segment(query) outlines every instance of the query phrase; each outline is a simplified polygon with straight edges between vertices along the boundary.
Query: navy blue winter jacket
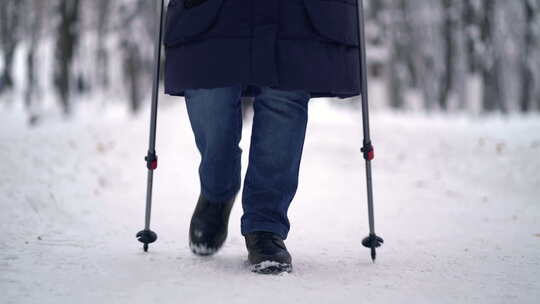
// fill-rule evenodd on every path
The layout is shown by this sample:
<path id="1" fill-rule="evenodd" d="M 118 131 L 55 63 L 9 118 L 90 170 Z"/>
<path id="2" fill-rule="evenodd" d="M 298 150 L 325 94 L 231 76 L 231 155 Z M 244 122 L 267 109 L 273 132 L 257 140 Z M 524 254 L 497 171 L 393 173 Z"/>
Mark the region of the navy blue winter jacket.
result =
<path id="1" fill-rule="evenodd" d="M 166 55 L 165 74 L 165 93 L 183 97 L 185 88 L 210 88 L 241 84 L 251 84 L 282 89 L 301 89 L 309 91 L 312 97 L 334 97 L 345 98 L 360 94 L 360 72 L 358 46 L 357 0 L 170 0 L 167 10 L 164 41 Z M 241 96 L 253 96 L 253 92 L 246 89 Z"/>

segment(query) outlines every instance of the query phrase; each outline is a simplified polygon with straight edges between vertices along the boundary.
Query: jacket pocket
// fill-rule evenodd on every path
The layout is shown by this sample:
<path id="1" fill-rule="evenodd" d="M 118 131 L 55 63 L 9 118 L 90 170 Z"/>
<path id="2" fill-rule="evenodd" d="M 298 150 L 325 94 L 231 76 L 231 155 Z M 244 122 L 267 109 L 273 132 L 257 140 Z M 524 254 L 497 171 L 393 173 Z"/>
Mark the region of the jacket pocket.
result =
<path id="1" fill-rule="evenodd" d="M 187 0 L 170 0 L 167 11 L 164 38 L 164 45 L 167 47 L 175 46 L 203 36 L 207 32 L 211 29 L 217 20 L 223 0 L 208 0 L 201 2 L 194 6 L 185 5 Z"/>
<path id="2" fill-rule="evenodd" d="M 355 46 L 359 45 L 358 35 L 357 0 L 303 0 L 304 5 L 311 23 L 318 35 L 331 41 L 347 45 Z"/>

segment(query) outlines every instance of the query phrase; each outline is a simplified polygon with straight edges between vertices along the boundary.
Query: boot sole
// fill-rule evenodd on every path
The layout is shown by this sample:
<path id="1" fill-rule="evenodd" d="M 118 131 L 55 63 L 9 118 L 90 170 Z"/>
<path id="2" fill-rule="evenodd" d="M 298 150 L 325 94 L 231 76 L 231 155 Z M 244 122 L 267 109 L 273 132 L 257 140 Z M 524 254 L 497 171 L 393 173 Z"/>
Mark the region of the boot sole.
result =
<path id="1" fill-rule="evenodd" d="M 221 248 L 215 248 L 209 247 L 203 244 L 203 245 L 196 244 L 190 241 L 189 246 L 193 254 L 200 256 L 209 256 L 215 254 Z"/>
<path id="2" fill-rule="evenodd" d="M 279 274 L 285 272 L 289 273 L 292 272 L 292 264 L 275 262 L 276 261 L 271 261 L 267 260 L 259 263 L 250 265 L 249 269 L 250 267 L 251 272 L 262 274 Z"/>

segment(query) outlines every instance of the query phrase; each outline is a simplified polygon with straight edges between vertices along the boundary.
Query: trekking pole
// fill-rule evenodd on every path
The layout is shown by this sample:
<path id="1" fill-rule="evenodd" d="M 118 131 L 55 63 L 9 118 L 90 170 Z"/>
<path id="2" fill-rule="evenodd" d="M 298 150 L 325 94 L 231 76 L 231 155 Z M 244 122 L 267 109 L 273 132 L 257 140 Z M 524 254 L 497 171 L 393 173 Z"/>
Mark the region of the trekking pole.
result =
<path id="1" fill-rule="evenodd" d="M 373 196 L 371 166 L 371 162 L 374 158 L 374 150 L 371 142 L 370 133 L 368 99 L 367 72 L 366 57 L 365 23 L 364 16 L 363 0 L 357 0 L 357 17 L 359 29 L 358 36 L 360 45 L 359 48 L 359 57 L 361 76 L 362 119 L 363 121 L 363 147 L 361 148 L 365 161 L 367 185 L 368 210 L 369 220 L 369 236 L 363 239 L 362 243 L 364 247 L 370 248 L 372 261 L 375 262 L 376 256 L 376 248 L 381 246 L 383 239 L 375 234 L 373 202 Z"/>
<path id="2" fill-rule="evenodd" d="M 165 0 L 161 0 L 159 22 L 157 25 L 157 30 L 158 34 L 155 39 L 154 62 L 155 68 L 154 73 L 151 110 L 149 146 L 148 152 L 145 158 L 146 164 L 148 170 L 147 181 L 146 208 L 145 217 L 145 228 L 136 234 L 137 239 L 144 244 L 143 248 L 146 253 L 148 250 L 148 244 L 155 242 L 157 239 L 157 234 L 150 230 L 150 223 L 152 199 L 153 173 L 158 164 L 157 156 L 155 151 L 156 137 L 157 111 L 158 104 L 159 82 L 160 70 L 161 48 L 164 13 Z"/>

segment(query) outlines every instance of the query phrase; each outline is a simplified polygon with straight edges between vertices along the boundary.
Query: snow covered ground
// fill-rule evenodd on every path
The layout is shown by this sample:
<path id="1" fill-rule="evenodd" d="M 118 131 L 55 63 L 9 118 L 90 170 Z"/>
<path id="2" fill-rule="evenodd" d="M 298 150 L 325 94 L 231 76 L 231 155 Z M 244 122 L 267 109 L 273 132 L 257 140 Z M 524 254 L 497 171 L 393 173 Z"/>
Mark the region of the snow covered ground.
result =
<path id="1" fill-rule="evenodd" d="M 386 242 L 378 252 L 377 264 L 370 263 L 369 252 L 359 244 L 368 231 L 363 160 L 359 151 L 362 136 L 359 112 L 331 109 L 325 99 L 312 99 L 298 191 L 290 209 L 291 231 L 286 243 L 293 257 L 294 273 L 275 276 L 251 274 L 246 267 L 247 256 L 240 228 L 241 205 L 239 197 L 232 214 L 228 241 L 216 257 L 198 258 L 188 250 L 188 224 L 199 190 L 197 171 L 199 159 L 183 100 L 162 102 L 159 115 L 158 148 L 160 167 L 156 173 L 152 225 L 160 239 L 144 254 L 134 235 L 143 227 L 146 172 L 143 159 L 147 146 L 147 110 L 134 120 L 113 108 L 101 113 L 91 110 L 82 111 L 71 121 L 45 120 L 39 128 L 27 128 L 20 109 L 2 107 L 0 137 L 0 303 L 387 303 L 537 303 L 540 294 L 540 117 L 474 118 L 463 116 L 425 116 L 376 111 L 371 118 L 377 157 L 373 164 L 375 195 L 376 229 Z M 243 177 L 246 171 L 251 122 L 245 124 L 241 146 L 243 150 Z"/>

